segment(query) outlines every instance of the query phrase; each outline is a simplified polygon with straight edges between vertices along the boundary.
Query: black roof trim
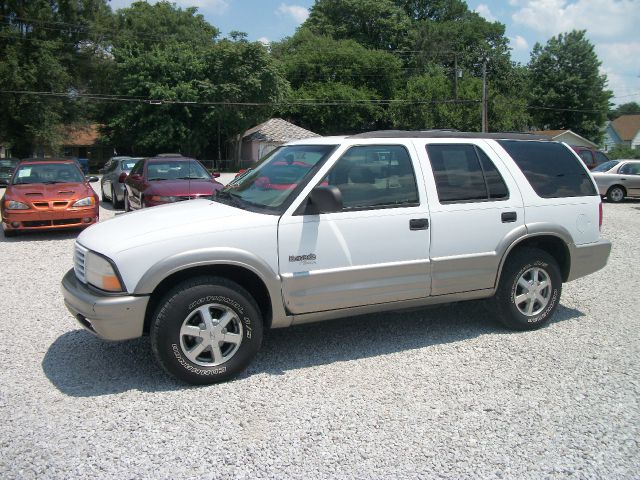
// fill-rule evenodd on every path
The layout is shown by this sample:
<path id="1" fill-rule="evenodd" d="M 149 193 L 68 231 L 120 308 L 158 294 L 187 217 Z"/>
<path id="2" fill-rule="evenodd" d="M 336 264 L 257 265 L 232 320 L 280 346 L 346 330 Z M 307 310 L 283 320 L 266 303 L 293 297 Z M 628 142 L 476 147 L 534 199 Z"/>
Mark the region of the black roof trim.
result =
<path id="1" fill-rule="evenodd" d="M 381 130 L 368 132 L 352 135 L 346 138 L 353 139 L 393 138 L 462 138 L 485 139 L 508 140 L 536 140 L 551 141 L 551 137 L 545 135 L 541 135 L 526 133 L 513 133 L 515 132 L 504 133 L 461 132 L 453 130 L 431 130 L 417 131 L 395 130 Z"/>

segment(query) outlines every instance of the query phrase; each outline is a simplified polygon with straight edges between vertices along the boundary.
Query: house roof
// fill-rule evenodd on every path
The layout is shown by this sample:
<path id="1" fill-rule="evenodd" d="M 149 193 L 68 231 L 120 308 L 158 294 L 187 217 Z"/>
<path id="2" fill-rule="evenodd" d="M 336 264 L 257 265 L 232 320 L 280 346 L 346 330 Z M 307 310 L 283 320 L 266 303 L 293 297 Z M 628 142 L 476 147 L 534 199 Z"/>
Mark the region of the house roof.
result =
<path id="1" fill-rule="evenodd" d="M 100 135 L 99 131 L 100 125 L 96 124 L 91 124 L 87 125 L 69 125 L 62 128 L 62 145 L 67 146 L 91 146 L 98 142 Z"/>
<path id="2" fill-rule="evenodd" d="M 559 137 L 565 134 L 569 134 L 574 136 L 589 144 L 594 148 L 597 148 L 597 144 L 591 141 L 568 129 L 562 130 L 539 130 L 530 132 L 539 135 L 544 135 L 549 136 L 554 140 Z"/>
<path id="3" fill-rule="evenodd" d="M 632 141 L 640 129 L 640 114 L 629 114 L 627 115 L 622 115 L 611 122 L 611 125 L 614 129 L 622 141 Z"/>
<path id="4" fill-rule="evenodd" d="M 265 122 L 246 131 L 243 136 L 243 140 L 258 140 L 274 142 L 285 142 L 313 137 L 319 137 L 320 135 L 305 129 L 279 118 L 271 118 Z"/>

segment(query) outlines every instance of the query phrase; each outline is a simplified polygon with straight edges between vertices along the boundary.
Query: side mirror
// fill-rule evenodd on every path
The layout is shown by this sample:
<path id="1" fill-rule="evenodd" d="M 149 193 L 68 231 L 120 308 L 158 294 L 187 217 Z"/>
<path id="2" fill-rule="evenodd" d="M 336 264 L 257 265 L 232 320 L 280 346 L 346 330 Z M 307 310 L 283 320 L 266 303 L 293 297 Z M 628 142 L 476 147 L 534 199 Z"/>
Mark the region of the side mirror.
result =
<path id="1" fill-rule="evenodd" d="M 308 198 L 307 207 L 305 213 L 312 214 L 329 213 L 341 211 L 343 208 L 342 194 L 338 188 L 334 186 L 316 186 L 311 192 Z"/>
<path id="2" fill-rule="evenodd" d="M 132 180 L 136 181 L 140 181 L 142 179 L 142 175 L 141 175 L 137 173 L 133 174 L 129 174 L 129 176 Z"/>
<path id="3" fill-rule="evenodd" d="M 100 168 L 98 171 L 99 174 L 103 174 L 105 172 L 105 168 Z"/>
<path id="4" fill-rule="evenodd" d="M 92 183 L 99 181 L 99 178 L 96 176 L 88 176 L 90 177 L 86 177 L 89 182 Z"/>
<path id="5" fill-rule="evenodd" d="M 215 178 L 219 178 L 221 174 L 219 173 L 221 172 L 212 172 L 212 177 Z"/>

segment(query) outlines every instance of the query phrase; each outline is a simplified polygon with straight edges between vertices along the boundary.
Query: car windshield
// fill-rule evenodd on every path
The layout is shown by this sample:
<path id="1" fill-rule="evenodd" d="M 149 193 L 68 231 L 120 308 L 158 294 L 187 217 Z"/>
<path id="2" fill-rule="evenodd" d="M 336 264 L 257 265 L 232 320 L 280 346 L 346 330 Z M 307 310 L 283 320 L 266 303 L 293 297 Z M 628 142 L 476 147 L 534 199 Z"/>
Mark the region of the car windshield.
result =
<path id="1" fill-rule="evenodd" d="M 126 171 L 130 171 L 140 158 L 134 158 L 132 159 L 122 160 L 120 164 L 121 170 Z"/>
<path id="2" fill-rule="evenodd" d="M 27 164 L 19 166 L 14 176 L 13 184 L 30 184 L 43 183 L 47 184 L 75 182 L 83 182 L 85 178 L 77 166 L 71 163 L 49 163 L 47 164 Z"/>
<path id="3" fill-rule="evenodd" d="M 334 149 L 335 145 L 297 145 L 280 147 L 265 157 L 255 166 L 233 180 L 213 198 L 223 201 L 228 200 L 240 208 L 246 205 L 269 210 L 278 210 L 315 167 L 320 165 L 330 154 Z"/>
<path id="4" fill-rule="evenodd" d="M 15 168 L 15 166 L 19 163 L 19 159 L 0 159 L 0 169 L 8 168 L 11 169 Z"/>
<path id="5" fill-rule="evenodd" d="M 211 176 L 201 164 L 194 160 L 165 160 L 155 161 L 150 161 L 147 167 L 147 176 L 149 181 L 158 180 L 174 180 L 178 179 L 195 180 L 210 180 Z"/>
<path id="6" fill-rule="evenodd" d="M 605 172 L 609 170 L 618 164 L 619 162 L 615 160 L 611 160 L 601 164 L 593 169 L 592 172 Z"/>

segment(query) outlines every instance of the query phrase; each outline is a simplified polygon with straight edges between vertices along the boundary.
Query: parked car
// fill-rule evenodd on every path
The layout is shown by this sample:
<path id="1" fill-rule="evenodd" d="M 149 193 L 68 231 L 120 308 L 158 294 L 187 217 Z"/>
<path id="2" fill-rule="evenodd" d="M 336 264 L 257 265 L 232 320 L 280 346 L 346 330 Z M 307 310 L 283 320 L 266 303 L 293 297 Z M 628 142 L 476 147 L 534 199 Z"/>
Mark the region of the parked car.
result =
<path id="1" fill-rule="evenodd" d="M 535 135 L 486 133 L 389 131 L 341 137 L 317 137 L 284 144 L 210 199 L 192 201 L 122 216 L 87 229 L 76 241 L 74 266 L 61 281 L 67 307 L 82 327 L 107 340 L 124 340 L 149 334 L 156 361 L 170 374 L 196 385 L 223 381 L 241 372 L 257 354 L 265 329 L 376 312 L 491 297 L 497 319 L 513 330 L 531 330 L 546 326 L 558 306 L 563 283 L 595 272 L 606 264 L 612 244 L 599 236 L 602 219 L 601 200 L 589 171 L 565 145 Z"/>
<path id="2" fill-rule="evenodd" d="M 607 198 L 610 202 L 619 203 L 626 197 L 640 197 L 640 160 L 612 160 L 602 164 L 591 172 L 596 182 L 600 195 Z"/>
<path id="3" fill-rule="evenodd" d="M 2 216 L 2 226 L 5 236 L 12 236 L 22 231 L 86 227 L 97 222 L 99 217 L 98 197 L 88 182 L 98 181 L 97 177 L 86 178 L 74 160 L 31 159 L 22 161 L 17 167 L 0 203 L 0 209 Z"/>
<path id="4" fill-rule="evenodd" d="M 219 173 L 210 174 L 197 160 L 172 154 L 162 154 L 155 157 L 142 159 L 137 162 L 124 181 L 125 188 L 124 205 L 127 211 L 204 197 L 211 197 L 213 193 L 223 188 L 223 185 L 215 180 L 219 175 Z"/>
<path id="5" fill-rule="evenodd" d="M 0 158 L 0 186 L 7 186 L 12 176 L 14 171 L 20 160 L 16 158 Z"/>
<path id="6" fill-rule="evenodd" d="M 121 206 L 124 201 L 125 192 L 124 181 L 127 176 L 136 163 L 142 159 L 142 157 L 117 156 L 110 159 L 98 173 L 102 173 L 101 184 L 101 199 L 103 202 L 110 201 L 115 209 Z"/>
<path id="7" fill-rule="evenodd" d="M 610 161 L 606 154 L 598 150 L 592 148 L 580 146 L 572 146 L 571 148 L 576 152 L 585 164 L 589 170 L 592 170 L 599 165 L 606 162 Z"/>

